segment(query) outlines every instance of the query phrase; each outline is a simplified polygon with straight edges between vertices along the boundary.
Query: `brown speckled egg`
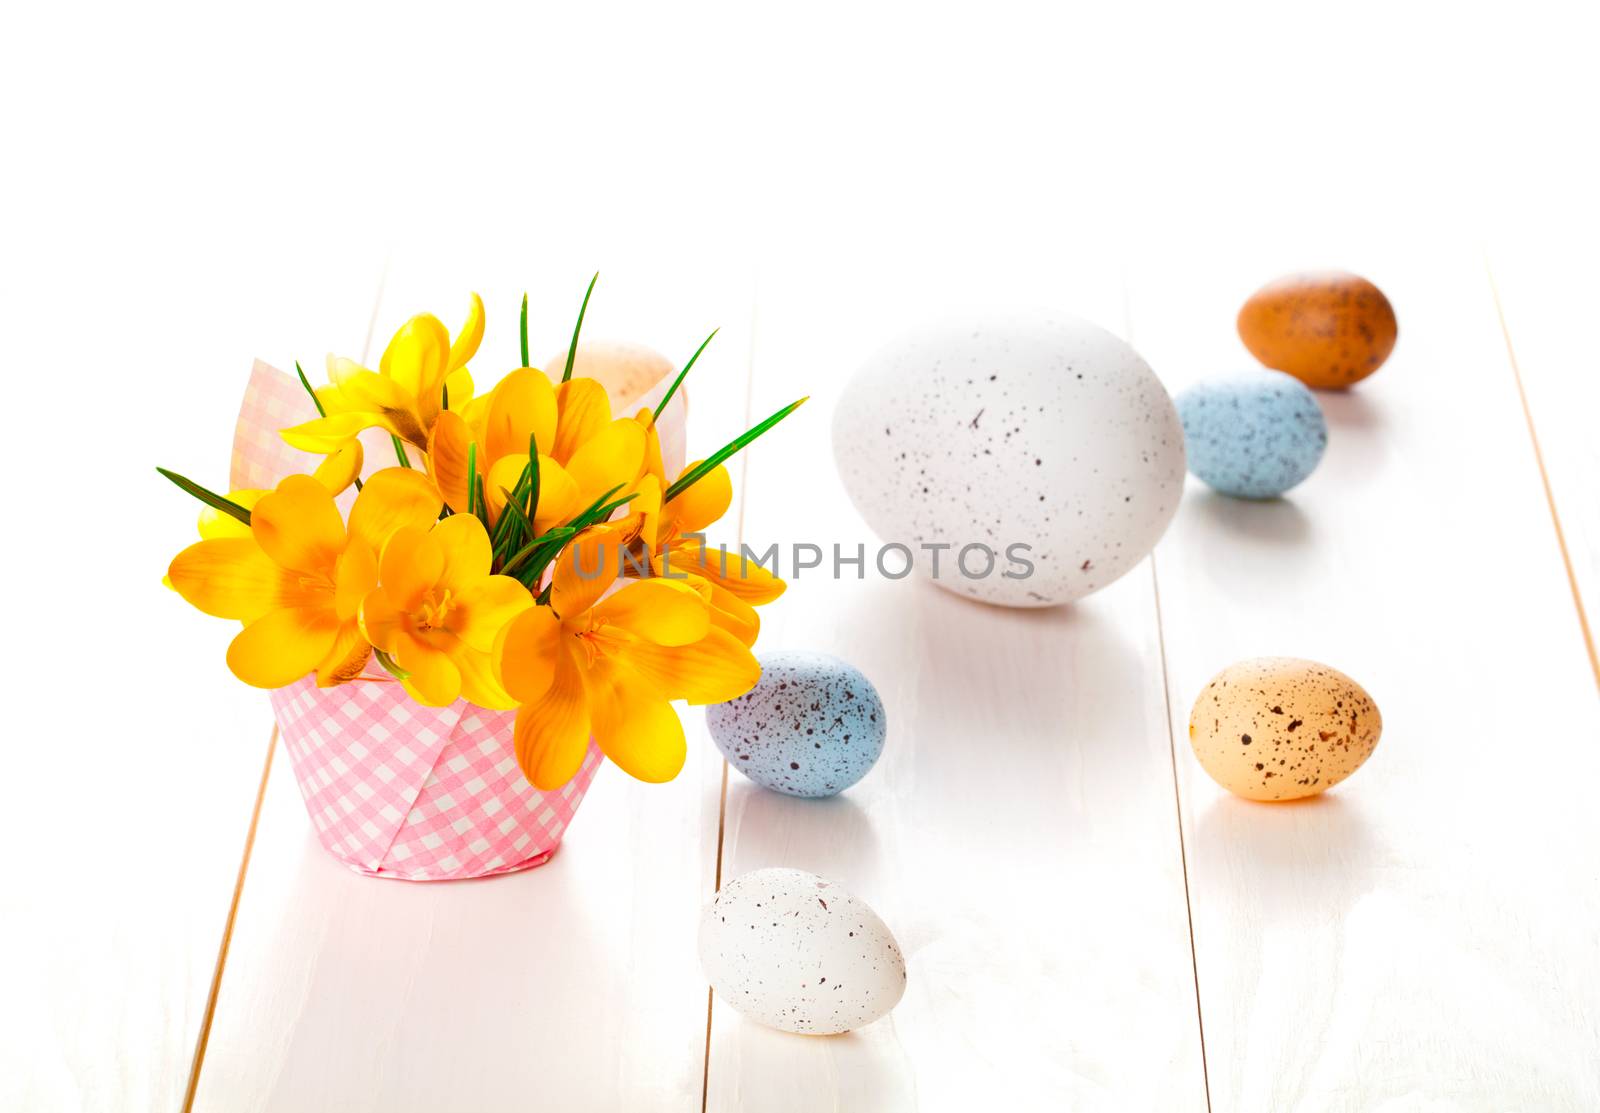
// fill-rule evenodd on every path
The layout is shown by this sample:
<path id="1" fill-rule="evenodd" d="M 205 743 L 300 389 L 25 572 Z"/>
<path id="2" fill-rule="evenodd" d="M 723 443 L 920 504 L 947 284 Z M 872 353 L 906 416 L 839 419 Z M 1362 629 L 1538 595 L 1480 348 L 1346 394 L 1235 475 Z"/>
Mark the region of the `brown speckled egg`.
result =
<path id="1" fill-rule="evenodd" d="M 1394 310 L 1385 295 L 1373 283 L 1350 273 L 1331 271 L 1284 276 L 1257 290 L 1241 308 L 1236 322 L 1240 337 L 1251 353 L 1267 367 L 1290 373 L 1315 389 L 1343 389 L 1369 376 L 1381 366 L 1395 346 L 1398 328 Z"/>
<path id="2" fill-rule="evenodd" d="M 1189 735 L 1197 759 L 1209 775 L 1230 792 L 1261 802 L 1291 800 L 1317 794 L 1350 776 L 1372 753 L 1382 732 L 1382 717 L 1368 693 L 1350 677 L 1328 666 L 1304 659 L 1265 657 L 1236 662 L 1219 672 L 1200 693 L 1191 712 Z"/>

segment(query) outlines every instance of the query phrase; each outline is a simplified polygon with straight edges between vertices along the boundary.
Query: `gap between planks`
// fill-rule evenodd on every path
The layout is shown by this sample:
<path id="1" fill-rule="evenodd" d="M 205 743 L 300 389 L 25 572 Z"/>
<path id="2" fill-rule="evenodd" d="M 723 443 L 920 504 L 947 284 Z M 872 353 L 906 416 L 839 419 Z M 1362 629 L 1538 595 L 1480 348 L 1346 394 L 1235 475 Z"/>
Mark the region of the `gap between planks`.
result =
<path id="1" fill-rule="evenodd" d="M 182 1106 L 182 1113 L 191 1113 L 196 1096 L 204 1059 L 219 997 L 220 989 L 239 906 L 252 854 L 265 794 L 270 777 L 278 736 L 278 729 L 275 722 L 271 732 L 242 855 L 203 1012 Z"/>
<path id="2" fill-rule="evenodd" d="M 1580 589 L 1534 419 L 1491 263 L 1485 253 L 1484 266 L 1499 325 L 1506 347 L 1508 361 L 1518 395 L 1561 557 L 1593 677 L 1600 689 L 1600 660 Z"/>
<path id="3" fill-rule="evenodd" d="M 750 327 L 746 353 L 745 407 L 742 422 L 746 429 L 750 427 L 753 410 L 754 372 L 759 316 L 759 270 L 752 276 Z M 717 833 L 714 867 L 714 894 L 720 891 L 725 841 L 726 801 L 729 777 L 729 766 L 725 758 L 721 763 Z M 709 1099 L 709 1072 L 715 995 L 708 985 L 707 992 L 705 1043 L 703 1062 L 701 1113 L 706 1113 Z M 749 459 L 747 450 L 739 454 L 738 506 L 735 529 L 737 543 L 743 545 L 749 474 Z"/>

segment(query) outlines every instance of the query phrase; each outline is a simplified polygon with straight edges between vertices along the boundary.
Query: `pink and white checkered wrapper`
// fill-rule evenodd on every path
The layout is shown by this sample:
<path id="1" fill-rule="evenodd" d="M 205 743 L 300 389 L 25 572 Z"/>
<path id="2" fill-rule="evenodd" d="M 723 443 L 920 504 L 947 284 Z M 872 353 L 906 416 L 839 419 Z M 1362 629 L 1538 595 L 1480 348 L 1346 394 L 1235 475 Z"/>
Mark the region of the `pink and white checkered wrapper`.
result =
<path id="1" fill-rule="evenodd" d="M 412 880 L 443 880 L 486 876 L 540 866 L 553 853 L 600 765 L 601 755 L 593 741 L 578 775 L 559 791 L 541 792 L 528 784 L 513 754 L 514 712 L 484 710 L 461 699 L 444 709 L 418 705 L 391 677 L 378 673 L 335 688 L 318 688 L 311 676 L 270 695 L 285 747 L 318 838 L 330 853 L 363 874 Z M 298 380 L 259 361 L 255 362 L 237 423 L 230 477 L 232 489 L 270 489 L 287 474 L 312 472 L 321 458 L 290 448 L 278 431 L 318 416 Z M 669 475 L 682 469 L 685 405 L 675 398 L 659 426 Z M 368 473 L 390 465 L 388 437 L 372 431 L 363 437 Z M 346 513 L 354 493 L 346 492 L 339 502 Z"/>

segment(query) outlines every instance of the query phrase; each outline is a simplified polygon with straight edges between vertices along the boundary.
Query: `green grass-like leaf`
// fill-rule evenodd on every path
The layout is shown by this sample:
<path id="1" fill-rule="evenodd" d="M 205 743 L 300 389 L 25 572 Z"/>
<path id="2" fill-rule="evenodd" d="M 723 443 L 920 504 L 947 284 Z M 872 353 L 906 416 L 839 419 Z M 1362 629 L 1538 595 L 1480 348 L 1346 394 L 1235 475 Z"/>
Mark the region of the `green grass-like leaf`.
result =
<path id="1" fill-rule="evenodd" d="M 410 673 L 399 666 L 392 656 L 384 651 L 374 648 L 373 653 L 375 658 L 383 668 L 398 680 L 404 681 L 409 679 Z"/>
<path id="2" fill-rule="evenodd" d="M 181 489 L 206 505 L 231 516 L 247 526 L 251 525 L 252 518 L 250 510 L 168 469 L 157 467 L 158 472 Z"/>
<path id="3" fill-rule="evenodd" d="M 397 458 L 399 465 L 408 469 L 412 467 L 401 439 L 397 435 L 391 434 L 391 439 Z"/>
<path id="4" fill-rule="evenodd" d="M 310 397 L 320 417 L 326 417 L 325 408 L 316 394 L 300 364 L 297 359 L 295 366 L 300 383 Z"/>
<path id="5" fill-rule="evenodd" d="M 658 421 L 669 402 L 681 385 L 692 367 L 720 329 L 713 330 L 699 347 L 676 378 L 656 408 L 652 416 L 652 422 Z"/>
<path id="6" fill-rule="evenodd" d="M 520 323 L 520 344 L 521 364 L 524 368 L 530 366 L 528 331 L 528 296 L 526 291 L 522 297 Z"/>
<path id="7" fill-rule="evenodd" d="M 565 383 L 571 379 L 578 341 L 589 301 L 598 278 L 598 272 L 596 272 L 589 285 L 583 300 L 571 340 L 561 381 Z"/>
<path id="8" fill-rule="evenodd" d="M 563 526 L 553 528 L 535 539 L 511 557 L 500 570 L 500 574 L 514 576 L 531 588 L 550 561 L 571 538 L 586 528 L 610 517 L 615 510 L 631 501 L 636 495 L 630 494 L 614 501 L 607 502 L 623 485 L 618 485 L 607 492 Z"/>
<path id="9" fill-rule="evenodd" d="M 741 435 L 672 483 L 664 494 L 663 503 L 672 500 L 722 463 L 777 424 L 807 401 L 807 396 L 789 404 Z"/>

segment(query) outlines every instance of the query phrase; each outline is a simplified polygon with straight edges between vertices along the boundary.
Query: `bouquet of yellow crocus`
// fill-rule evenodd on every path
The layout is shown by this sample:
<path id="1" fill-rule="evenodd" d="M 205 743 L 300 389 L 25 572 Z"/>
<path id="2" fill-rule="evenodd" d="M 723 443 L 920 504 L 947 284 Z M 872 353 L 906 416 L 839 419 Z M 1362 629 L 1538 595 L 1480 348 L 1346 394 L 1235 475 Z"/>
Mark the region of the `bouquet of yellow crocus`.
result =
<path id="1" fill-rule="evenodd" d="M 288 446 L 324 457 L 310 474 L 288 475 L 273 488 L 216 493 L 170 471 L 161 472 L 203 503 L 199 540 L 172 560 L 167 580 L 187 601 L 208 614 L 244 624 L 226 653 L 231 672 L 250 685 L 278 690 L 312 675 L 318 688 L 388 680 L 426 708 L 466 702 L 493 711 L 515 711 L 514 752 L 525 778 L 538 790 L 557 790 L 577 774 L 593 737 L 605 756 L 641 781 L 669 781 L 685 763 L 685 734 L 670 701 L 718 702 L 743 694 L 760 676 L 751 648 L 760 626 L 754 608 L 781 595 L 785 584 L 757 565 L 706 552 L 702 532 L 728 510 L 733 492 L 725 461 L 804 402 L 787 406 L 704 459 L 667 475 L 657 422 L 706 345 L 689 360 L 657 405 L 617 415 L 604 383 L 573 374 L 583 310 L 561 368 L 528 366 L 526 297 L 522 313 L 522 364 L 482 393 L 468 368 L 484 334 L 483 302 L 474 294 L 466 323 L 454 337 L 433 315 L 414 316 L 391 339 L 375 370 L 330 356 L 327 385 L 314 388 L 296 366 L 319 417 L 280 431 Z M 386 467 L 366 468 L 373 429 L 388 435 Z"/>

